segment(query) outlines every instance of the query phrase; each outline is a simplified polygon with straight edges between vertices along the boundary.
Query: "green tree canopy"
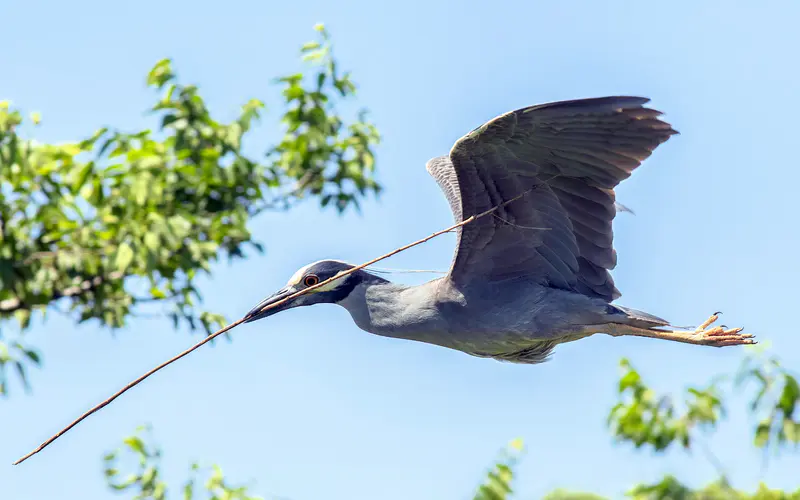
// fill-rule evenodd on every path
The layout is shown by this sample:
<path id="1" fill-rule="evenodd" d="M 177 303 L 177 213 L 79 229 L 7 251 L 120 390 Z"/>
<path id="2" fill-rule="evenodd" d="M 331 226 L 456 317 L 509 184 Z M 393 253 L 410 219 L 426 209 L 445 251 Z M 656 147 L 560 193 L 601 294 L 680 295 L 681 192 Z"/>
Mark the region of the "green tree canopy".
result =
<path id="1" fill-rule="evenodd" d="M 632 444 L 635 449 L 649 448 L 660 454 L 672 446 L 678 446 L 688 452 L 695 450 L 703 454 L 717 469 L 719 477 L 702 488 L 692 488 L 669 474 L 656 483 L 633 485 L 626 493 L 627 498 L 638 500 L 800 500 L 800 475 L 797 476 L 798 489 L 794 492 L 772 489 L 763 483 L 752 493 L 734 489 L 730 482 L 723 461 L 719 460 L 705 444 L 704 437 L 715 431 L 726 413 L 729 397 L 749 390 L 752 397 L 747 409 L 756 422 L 752 432 L 753 446 L 775 456 L 788 452 L 795 452 L 800 444 L 800 414 L 796 411 L 800 401 L 797 376 L 782 366 L 779 360 L 758 353 L 746 357 L 737 373 L 717 376 L 703 387 L 687 387 L 680 405 L 675 395 L 660 395 L 647 385 L 640 374 L 626 358 L 620 361 L 622 371 L 618 385 L 618 401 L 609 411 L 608 426 L 616 442 Z M 490 472 L 487 484 L 493 485 L 494 491 L 510 492 L 514 468 L 506 461 L 495 466 L 496 471 Z M 582 493 L 559 489 L 546 496 L 546 500 L 601 500 L 605 498 L 591 493 Z M 505 500 L 506 496 L 480 496 L 480 490 L 476 500 L 490 499 Z"/>
<path id="2" fill-rule="evenodd" d="M 380 136 L 363 111 L 348 121 L 339 111 L 339 103 L 354 95 L 356 87 L 349 74 L 341 72 L 332 53 L 330 37 L 322 25 L 315 26 L 319 38 L 300 49 L 309 71 L 276 79 L 283 96 L 283 137 L 260 157 L 247 156 L 243 148 L 248 133 L 266 108 L 262 100 L 248 99 L 237 118 L 227 123 L 213 117 L 195 85 L 180 83 L 168 58 L 158 62 L 147 76 L 147 85 L 159 94 L 151 111 L 160 124 L 158 130 L 126 132 L 104 128 L 79 141 L 47 145 L 22 136 L 23 114 L 5 101 L 0 104 L 0 319 L 15 316 L 23 333 L 30 325 L 33 313 L 58 308 L 69 312 L 78 322 L 95 321 L 112 328 L 121 327 L 146 304 L 159 304 L 176 325 L 212 332 L 225 321 L 221 316 L 198 308 L 201 297 L 195 283 L 198 275 L 210 272 L 211 264 L 220 258 L 243 259 L 247 248 L 262 251 L 262 243 L 254 240 L 247 227 L 249 220 L 265 210 L 285 210 L 304 198 L 312 198 L 323 207 L 333 207 L 341 213 L 380 189 L 374 178 L 374 148 Z M 7 368 L 12 366 L 26 385 L 26 363 L 40 363 L 40 353 L 25 344 L 23 335 L 9 337 L 5 328 L 0 339 L 0 393 L 7 393 Z M 41 118 L 33 113 L 29 122 L 37 125 Z"/>

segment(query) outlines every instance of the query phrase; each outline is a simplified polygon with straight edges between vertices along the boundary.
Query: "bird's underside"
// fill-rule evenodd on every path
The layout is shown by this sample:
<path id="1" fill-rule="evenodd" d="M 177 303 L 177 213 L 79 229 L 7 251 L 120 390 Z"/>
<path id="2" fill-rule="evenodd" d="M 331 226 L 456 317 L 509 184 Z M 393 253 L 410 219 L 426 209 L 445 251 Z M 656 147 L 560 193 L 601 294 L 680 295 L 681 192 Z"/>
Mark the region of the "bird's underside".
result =
<path id="1" fill-rule="evenodd" d="M 752 334 L 742 333 L 742 329 L 715 325 L 721 313 L 717 312 L 697 327 L 675 327 L 665 320 L 644 312 L 613 304 L 600 299 L 577 293 L 531 284 L 518 283 L 513 285 L 499 283 L 491 288 L 491 293 L 479 297 L 453 286 L 440 285 L 438 309 L 442 311 L 451 332 L 448 340 L 435 343 L 481 357 L 490 357 L 503 361 L 519 363 L 538 363 L 546 360 L 558 344 L 575 341 L 598 333 L 614 336 L 634 336 L 716 347 L 752 344 L 756 343 Z M 421 335 L 416 340 L 442 339 L 442 336 Z"/>
<path id="2" fill-rule="evenodd" d="M 552 339 L 544 340 L 532 340 L 529 346 L 521 349 L 508 352 L 491 353 L 487 352 L 467 352 L 475 356 L 492 358 L 502 361 L 515 363 L 534 364 L 546 361 L 558 344 L 574 341 L 599 333 L 603 333 L 613 336 L 633 336 L 674 341 L 683 343 L 716 347 L 755 344 L 754 335 L 742 333 L 743 328 L 728 328 L 724 326 L 711 326 L 718 320 L 720 312 L 716 312 L 694 330 L 671 330 L 655 326 L 651 328 L 642 327 L 619 323 L 608 323 L 596 325 L 588 325 L 578 329 L 573 333 Z"/>

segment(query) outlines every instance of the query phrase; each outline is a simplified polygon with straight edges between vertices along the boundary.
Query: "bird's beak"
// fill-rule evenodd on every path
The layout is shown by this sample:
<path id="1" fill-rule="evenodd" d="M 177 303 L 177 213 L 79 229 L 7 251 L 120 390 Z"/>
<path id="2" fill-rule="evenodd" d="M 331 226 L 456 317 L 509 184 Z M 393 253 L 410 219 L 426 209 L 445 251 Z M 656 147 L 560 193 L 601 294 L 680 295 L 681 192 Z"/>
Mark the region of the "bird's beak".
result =
<path id="1" fill-rule="evenodd" d="M 245 315 L 245 323 L 255 321 L 272 315 L 276 313 L 300 305 L 294 302 L 296 300 L 288 301 L 276 307 L 271 308 L 265 311 L 263 309 L 270 305 L 275 303 L 295 293 L 297 291 L 289 287 L 287 287 L 266 298 Z"/>

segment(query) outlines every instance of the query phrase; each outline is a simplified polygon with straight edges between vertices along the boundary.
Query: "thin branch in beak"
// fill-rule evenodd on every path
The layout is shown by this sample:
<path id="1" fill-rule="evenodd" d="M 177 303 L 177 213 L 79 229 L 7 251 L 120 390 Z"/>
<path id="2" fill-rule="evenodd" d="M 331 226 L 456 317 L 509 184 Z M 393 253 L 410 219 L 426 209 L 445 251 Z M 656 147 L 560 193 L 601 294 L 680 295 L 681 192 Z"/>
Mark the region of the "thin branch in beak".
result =
<path id="1" fill-rule="evenodd" d="M 294 291 L 290 288 L 284 288 L 262 301 L 244 316 L 244 323 L 247 323 L 261 319 L 277 312 L 276 306 L 268 307 L 284 298 L 287 298 Z"/>
<path id="2" fill-rule="evenodd" d="M 273 302 L 258 306 L 243 317 L 217 331 L 191 347 L 157 366 L 134 380 L 105 400 L 92 408 L 57 433 L 50 437 L 35 449 L 12 464 L 17 465 L 38 453 L 81 422 L 106 406 L 123 394 L 163 368 L 182 358 L 219 336 L 231 330 L 241 324 L 253 320 L 255 316 L 281 306 L 296 298 L 309 293 L 334 281 L 401 252 L 426 242 L 436 237 L 454 230 L 487 215 L 494 213 L 496 210 L 521 198 L 535 189 L 535 187 L 523 192 L 514 198 L 495 206 L 479 214 L 473 215 L 468 218 L 445 229 L 434 233 L 426 237 L 396 249 L 381 256 L 342 272 L 328 279 L 311 286 L 290 294 Z"/>

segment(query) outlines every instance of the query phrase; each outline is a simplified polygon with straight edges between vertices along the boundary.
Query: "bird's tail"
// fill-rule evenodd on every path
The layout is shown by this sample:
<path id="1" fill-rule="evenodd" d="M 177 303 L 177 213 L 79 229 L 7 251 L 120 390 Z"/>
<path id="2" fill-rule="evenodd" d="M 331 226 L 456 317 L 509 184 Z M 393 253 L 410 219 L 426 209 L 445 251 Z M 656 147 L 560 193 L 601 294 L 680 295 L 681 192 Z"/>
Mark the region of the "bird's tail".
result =
<path id="1" fill-rule="evenodd" d="M 645 328 L 651 328 L 656 327 L 671 326 L 669 322 L 661 318 L 642 311 L 621 306 L 615 305 L 613 307 L 619 310 L 626 315 L 629 325 Z"/>

